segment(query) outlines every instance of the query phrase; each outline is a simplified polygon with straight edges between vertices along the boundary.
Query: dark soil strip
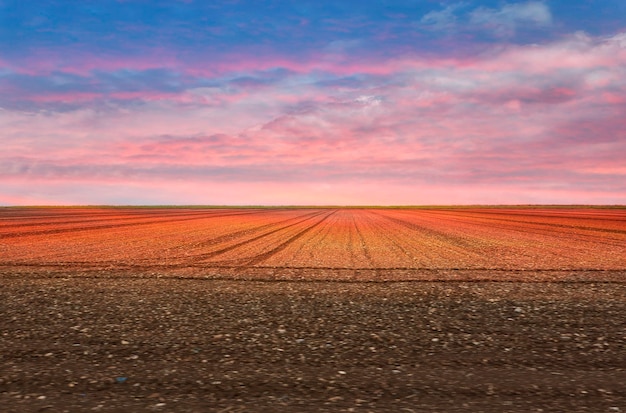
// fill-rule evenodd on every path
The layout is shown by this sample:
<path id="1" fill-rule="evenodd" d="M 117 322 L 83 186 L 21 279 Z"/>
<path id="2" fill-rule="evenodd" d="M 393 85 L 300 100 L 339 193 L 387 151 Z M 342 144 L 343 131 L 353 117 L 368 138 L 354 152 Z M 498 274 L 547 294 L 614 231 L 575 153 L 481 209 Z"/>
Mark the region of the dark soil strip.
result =
<path id="1" fill-rule="evenodd" d="M 621 412 L 626 404 L 626 285 L 547 283 L 532 284 L 514 283 L 272 283 L 160 279 L 32 279 L 23 277 L 2 280 L 0 303 L 0 410 L 7 413 L 54 412 L 394 412 Z"/>

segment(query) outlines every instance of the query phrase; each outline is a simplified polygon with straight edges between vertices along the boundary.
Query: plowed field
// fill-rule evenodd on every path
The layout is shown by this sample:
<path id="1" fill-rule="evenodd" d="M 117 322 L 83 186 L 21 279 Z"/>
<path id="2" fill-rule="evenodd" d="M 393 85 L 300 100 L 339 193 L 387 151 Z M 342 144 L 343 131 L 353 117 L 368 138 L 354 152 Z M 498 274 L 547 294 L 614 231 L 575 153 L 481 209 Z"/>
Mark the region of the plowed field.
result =
<path id="1" fill-rule="evenodd" d="M 255 279 L 309 279 L 370 281 L 389 280 L 571 280 L 619 281 L 626 278 L 626 209 L 509 208 L 393 209 L 294 209 L 109 208 L 7 208 L 0 210 L 0 267 L 13 273 L 35 272 L 49 274 L 71 272 L 75 275 L 117 275 Z"/>
<path id="2" fill-rule="evenodd" d="M 0 208 L 0 411 L 11 413 L 48 412 L 425 412 L 621 412 L 626 406 L 626 209 L 500 208 L 367 209 L 63 208 Z"/>

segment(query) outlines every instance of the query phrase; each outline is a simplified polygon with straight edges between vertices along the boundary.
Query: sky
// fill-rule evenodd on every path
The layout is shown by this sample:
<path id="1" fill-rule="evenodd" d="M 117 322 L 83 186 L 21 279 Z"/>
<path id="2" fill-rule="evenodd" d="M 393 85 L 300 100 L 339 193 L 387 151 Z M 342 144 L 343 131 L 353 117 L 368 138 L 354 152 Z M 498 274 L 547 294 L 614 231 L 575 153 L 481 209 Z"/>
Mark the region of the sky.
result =
<path id="1" fill-rule="evenodd" d="M 0 0 L 0 205 L 177 205 L 397 205 L 470 204 L 626 204 L 626 2 L 622 0 L 475 0 L 453 1 L 411 0 L 354 1 L 304 0 L 125 0 L 43 1 Z"/>

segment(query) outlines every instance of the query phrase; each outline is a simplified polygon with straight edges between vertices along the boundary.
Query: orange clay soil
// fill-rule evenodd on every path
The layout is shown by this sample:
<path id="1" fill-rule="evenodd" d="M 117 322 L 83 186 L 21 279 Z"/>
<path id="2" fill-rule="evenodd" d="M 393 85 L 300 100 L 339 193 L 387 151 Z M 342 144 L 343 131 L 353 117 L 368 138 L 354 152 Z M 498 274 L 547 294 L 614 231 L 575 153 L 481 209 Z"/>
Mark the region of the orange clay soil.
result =
<path id="1" fill-rule="evenodd" d="M 225 208 L 0 208 L 0 272 L 13 274 L 36 273 L 49 276 L 57 273 L 94 276 L 108 275 L 165 276 L 234 279 L 303 279 L 355 281 L 409 280 L 606 281 L 622 281 L 626 273 L 626 209 L 578 208 L 467 208 L 399 209 L 297 208 L 247 209 Z"/>

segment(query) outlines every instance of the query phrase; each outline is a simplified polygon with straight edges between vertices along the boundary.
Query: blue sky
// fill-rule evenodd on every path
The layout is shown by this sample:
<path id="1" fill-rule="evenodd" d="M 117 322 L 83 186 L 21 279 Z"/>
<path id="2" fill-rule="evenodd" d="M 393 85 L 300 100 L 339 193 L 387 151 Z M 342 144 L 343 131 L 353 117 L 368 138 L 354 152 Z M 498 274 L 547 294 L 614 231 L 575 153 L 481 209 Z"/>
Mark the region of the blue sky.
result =
<path id="1" fill-rule="evenodd" d="M 356 42 L 371 53 L 386 53 L 380 47 L 397 47 L 407 51 L 427 51 L 433 53 L 448 53 L 439 47 L 444 38 L 453 38 L 458 45 L 473 46 L 477 44 L 499 42 L 529 43 L 548 40 L 570 32 L 583 31 L 592 35 L 606 35 L 622 29 L 626 13 L 626 3 L 620 0 L 503 2 L 499 1 L 380 1 L 376 2 L 298 1 L 84 1 L 5 1 L 0 2 L 0 50 L 7 56 L 24 57 L 45 47 L 53 51 L 78 50 L 116 54 L 143 52 L 148 48 L 173 47 L 181 49 L 181 54 L 193 55 L 201 51 L 223 52 L 223 48 L 240 48 L 247 51 L 252 47 L 297 55 L 318 50 L 333 42 Z M 542 20 L 540 9 L 546 10 L 552 21 L 548 24 Z"/>

